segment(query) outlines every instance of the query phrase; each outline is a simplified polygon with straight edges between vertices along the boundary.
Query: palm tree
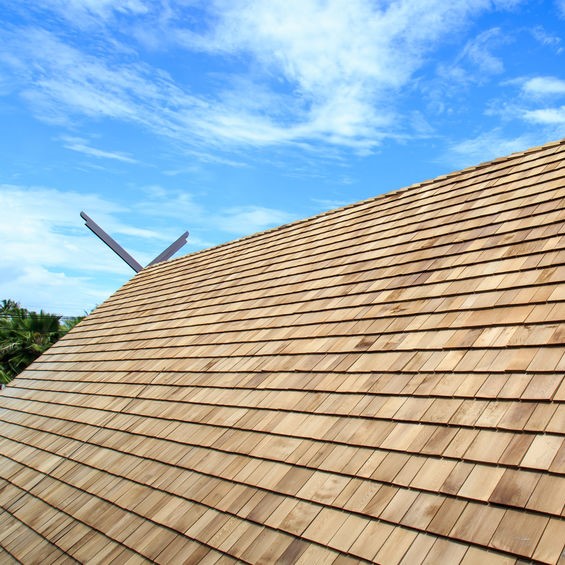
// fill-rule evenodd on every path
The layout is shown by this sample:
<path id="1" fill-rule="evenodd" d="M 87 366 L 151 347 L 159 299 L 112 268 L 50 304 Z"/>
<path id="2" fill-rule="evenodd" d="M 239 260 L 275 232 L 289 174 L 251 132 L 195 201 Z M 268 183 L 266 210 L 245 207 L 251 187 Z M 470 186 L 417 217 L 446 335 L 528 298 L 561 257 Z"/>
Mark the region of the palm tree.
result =
<path id="1" fill-rule="evenodd" d="M 9 299 L 3 299 L 0 303 L 0 317 L 11 316 L 12 313 L 16 311 L 21 311 L 25 310 L 20 307 L 19 303 L 13 300 Z"/>
<path id="2" fill-rule="evenodd" d="M 65 333 L 59 322 L 61 317 L 41 311 L 37 313 L 22 309 L 16 304 L 11 304 L 10 312 L 0 317 L 0 381 L 5 383 L 11 380 L 54 343 Z M 14 302 L 4 300 L 0 306 L 1 309 L 8 302 Z"/>
<path id="3" fill-rule="evenodd" d="M 87 314 L 85 310 L 85 315 L 81 316 L 76 316 L 66 317 L 62 318 L 60 322 L 61 328 L 61 335 L 64 335 L 70 331 L 71 329 L 85 318 Z"/>

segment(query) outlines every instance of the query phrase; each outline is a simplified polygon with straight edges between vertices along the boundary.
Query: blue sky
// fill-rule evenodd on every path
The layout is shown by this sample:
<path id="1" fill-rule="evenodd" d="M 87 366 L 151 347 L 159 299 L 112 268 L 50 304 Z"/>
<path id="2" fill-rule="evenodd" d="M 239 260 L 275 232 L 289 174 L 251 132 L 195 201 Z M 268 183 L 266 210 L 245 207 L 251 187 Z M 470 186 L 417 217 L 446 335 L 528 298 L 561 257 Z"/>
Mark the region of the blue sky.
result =
<path id="1" fill-rule="evenodd" d="M 126 281 L 134 273 L 86 229 L 78 214 L 83 209 L 144 265 L 187 229 L 190 242 L 177 255 L 202 249 L 565 136 L 565 0 L 205 0 L 0 0 L 0 298 L 14 298 L 27 307 L 71 315 L 92 309 Z"/>

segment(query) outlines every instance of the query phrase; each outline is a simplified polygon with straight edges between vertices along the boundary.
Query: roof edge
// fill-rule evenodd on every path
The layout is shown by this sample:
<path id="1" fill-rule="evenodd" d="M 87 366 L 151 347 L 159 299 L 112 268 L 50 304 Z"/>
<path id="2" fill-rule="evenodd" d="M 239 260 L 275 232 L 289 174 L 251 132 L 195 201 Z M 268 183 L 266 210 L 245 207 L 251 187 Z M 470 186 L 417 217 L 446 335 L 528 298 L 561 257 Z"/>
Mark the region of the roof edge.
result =
<path id="1" fill-rule="evenodd" d="M 308 222 L 355 207 L 387 198 L 391 198 L 401 193 L 412 191 L 433 183 L 463 175 L 469 172 L 474 172 L 496 164 L 508 161 L 554 147 L 565 145 L 565 137 L 559 140 L 553 141 L 521 151 L 514 152 L 508 155 L 499 157 L 462 169 L 454 171 L 397 189 L 382 193 L 375 196 L 348 204 L 307 217 L 261 231 L 250 234 L 203 249 L 199 250 L 153 265 L 145 267 L 141 272 L 146 272 L 172 264 L 188 257 L 192 257 L 261 236 Z M 136 274 L 131 280 L 137 277 Z"/>

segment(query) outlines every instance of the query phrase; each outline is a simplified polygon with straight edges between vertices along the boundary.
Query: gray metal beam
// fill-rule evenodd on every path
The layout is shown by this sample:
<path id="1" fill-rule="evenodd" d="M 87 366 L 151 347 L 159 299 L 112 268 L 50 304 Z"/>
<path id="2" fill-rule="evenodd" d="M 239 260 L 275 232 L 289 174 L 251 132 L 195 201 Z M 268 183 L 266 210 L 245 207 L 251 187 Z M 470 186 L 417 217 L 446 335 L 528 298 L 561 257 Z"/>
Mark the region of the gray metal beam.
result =
<path id="1" fill-rule="evenodd" d="M 133 269 L 136 273 L 140 272 L 143 268 L 133 257 L 110 236 L 88 216 L 85 212 L 81 211 L 80 215 L 85 221 L 87 227 L 109 247 Z"/>
<path id="2" fill-rule="evenodd" d="M 167 260 L 175 253 L 186 244 L 189 232 L 187 231 L 182 235 L 166 249 L 148 264 L 147 267 Z"/>

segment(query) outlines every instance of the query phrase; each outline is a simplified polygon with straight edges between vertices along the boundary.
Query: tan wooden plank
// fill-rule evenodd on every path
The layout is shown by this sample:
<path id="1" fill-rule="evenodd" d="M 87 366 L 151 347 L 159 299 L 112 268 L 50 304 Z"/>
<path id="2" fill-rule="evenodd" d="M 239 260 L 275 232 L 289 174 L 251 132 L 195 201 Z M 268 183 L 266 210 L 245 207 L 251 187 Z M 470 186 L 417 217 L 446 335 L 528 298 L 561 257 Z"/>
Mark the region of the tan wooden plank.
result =
<path id="1" fill-rule="evenodd" d="M 364 559 L 373 560 L 377 552 L 384 544 L 394 530 L 394 527 L 384 522 L 373 520 L 367 526 L 361 533 L 350 548 L 350 553 Z"/>
<path id="2" fill-rule="evenodd" d="M 490 544 L 492 547 L 527 557 L 532 557 L 535 549 L 548 523 L 548 518 L 541 516 L 513 510 L 507 510 L 504 516 L 498 525 L 491 539 Z"/>
<path id="3" fill-rule="evenodd" d="M 545 469 L 549 468 L 564 440 L 558 436 L 540 435 L 536 436 L 521 462 L 523 466 L 541 469 Z"/>
<path id="4" fill-rule="evenodd" d="M 532 557 L 546 563 L 557 563 L 563 559 L 565 550 L 565 522 L 562 520 L 550 519 L 534 552 Z"/>
<path id="5" fill-rule="evenodd" d="M 560 476 L 542 475 L 536 485 L 525 506 L 531 509 L 553 514 L 558 515 L 562 515 L 565 507 L 565 483 Z"/>
<path id="6" fill-rule="evenodd" d="M 396 564 L 401 562 L 409 548 L 415 540 L 417 536 L 416 532 L 399 527 L 396 527 L 378 551 L 374 558 L 378 562 Z"/>
<path id="7" fill-rule="evenodd" d="M 333 536 L 328 543 L 329 546 L 339 551 L 348 552 L 349 550 L 363 530 L 367 527 L 369 520 L 358 516 L 354 514 L 349 514 L 337 532 Z"/>
<path id="8" fill-rule="evenodd" d="M 486 551 L 483 549 L 476 547 L 469 547 L 460 563 L 463 565 L 513 565 L 516 563 L 516 559 L 512 557 L 490 551 Z"/>
<path id="9" fill-rule="evenodd" d="M 459 496 L 485 501 L 489 500 L 493 491 L 499 484 L 500 480 L 504 474 L 504 468 L 475 465 L 457 493 Z"/>
<path id="10" fill-rule="evenodd" d="M 454 526 L 458 521 L 461 515 L 465 509 L 468 503 L 462 500 L 446 498 L 436 512 L 432 519 L 427 526 L 427 531 L 447 536 Z"/>
<path id="11" fill-rule="evenodd" d="M 496 487 L 492 492 L 489 498 L 490 501 L 509 506 L 513 506 L 524 507 L 530 498 L 540 479 L 541 475 L 537 473 L 511 469 L 506 469 L 500 479 Z"/>
<path id="12" fill-rule="evenodd" d="M 434 544 L 437 538 L 431 535 L 420 533 L 419 532 L 408 550 L 404 555 L 403 559 L 400 561 L 401 565 L 418 565 L 422 563 L 426 557 L 429 551 Z"/>
<path id="13" fill-rule="evenodd" d="M 412 505 L 400 520 L 401 524 L 421 530 L 426 530 L 429 524 L 435 516 L 438 510 L 442 505 L 444 501 L 443 497 L 437 495 L 425 493 L 420 493 L 414 501 Z"/>
<path id="14" fill-rule="evenodd" d="M 477 544 L 487 546 L 502 519 L 505 514 L 504 510 L 480 504 L 468 503 L 450 532 L 450 537 Z"/>
<path id="15" fill-rule="evenodd" d="M 439 562 L 450 563 L 460 563 L 468 550 L 468 546 L 465 544 L 453 542 L 445 539 L 437 539 L 426 556 L 422 563 L 428 565 L 432 565 Z"/>

